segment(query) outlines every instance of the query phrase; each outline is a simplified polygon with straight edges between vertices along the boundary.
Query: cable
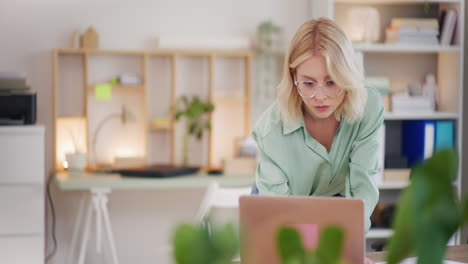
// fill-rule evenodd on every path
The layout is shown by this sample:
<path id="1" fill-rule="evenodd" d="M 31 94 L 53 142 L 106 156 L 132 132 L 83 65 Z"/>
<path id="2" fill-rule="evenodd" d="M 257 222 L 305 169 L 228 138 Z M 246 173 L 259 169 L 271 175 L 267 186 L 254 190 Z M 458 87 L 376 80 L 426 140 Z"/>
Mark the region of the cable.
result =
<path id="1" fill-rule="evenodd" d="M 56 219 L 55 210 L 52 198 L 50 189 L 52 180 L 54 176 L 55 175 L 51 174 L 47 182 L 46 191 L 47 199 L 50 205 L 51 212 L 52 218 L 52 233 L 53 245 L 52 252 L 47 255 L 45 259 L 45 263 L 46 263 L 55 255 L 57 248 L 57 242 L 55 230 L 56 228 Z"/>

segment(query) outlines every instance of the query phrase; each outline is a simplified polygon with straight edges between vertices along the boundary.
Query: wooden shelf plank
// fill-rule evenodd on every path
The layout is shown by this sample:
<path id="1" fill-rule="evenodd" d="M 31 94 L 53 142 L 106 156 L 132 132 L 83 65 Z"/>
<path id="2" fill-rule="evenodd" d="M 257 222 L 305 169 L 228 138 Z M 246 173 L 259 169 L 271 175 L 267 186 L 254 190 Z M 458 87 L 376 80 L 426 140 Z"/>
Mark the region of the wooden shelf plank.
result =
<path id="1" fill-rule="evenodd" d="M 452 52 L 460 52 L 461 50 L 460 46 L 456 45 L 420 45 L 398 44 L 387 44 L 383 43 L 369 44 L 364 44 L 358 43 L 360 44 L 354 44 L 353 46 L 355 50 L 365 52 L 370 52 L 393 53 L 429 53 Z"/>
<path id="2" fill-rule="evenodd" d="M 386 112 L 384 115 L 385 120 L 424 120 L 428 119 L 433 120 L 447 119 L 451 119 L 455 120 L 459 118 L 460 115 L 458 113 L 446 112 L 442 112 L 426 113 L 428 114 L 422 113 L 398 113 Z"/>

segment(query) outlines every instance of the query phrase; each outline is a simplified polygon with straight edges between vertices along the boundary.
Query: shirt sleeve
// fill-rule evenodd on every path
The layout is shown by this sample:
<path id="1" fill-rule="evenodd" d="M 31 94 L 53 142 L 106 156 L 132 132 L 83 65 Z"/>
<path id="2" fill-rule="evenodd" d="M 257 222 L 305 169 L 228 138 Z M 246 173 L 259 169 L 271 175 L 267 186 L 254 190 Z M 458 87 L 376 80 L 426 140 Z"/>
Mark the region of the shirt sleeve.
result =
<path id="1" fill-rule="evenodd" d="M 350 172 L 346 182 L 346 196 L 354 198 L 363 199 L 365 203 L 365 230 L 368 231 L 370 227 L 370 217 L 378 201 L 379 195 L 379 191 L 374 179 L 375 175 L 378 171 L 378 150 L 379 140 L 378 136 L 379 130 L 383 122 L 383 115 L 384 109 L 380 95 L 373 94 L 369 90 L 369 96 L 364 116 L 361 122 L 357 136 L 352 145 L 350 156 Z"/>
<path id="2" fill-rule="evenodd" d="M 253 133 L 253 137 L 257 143 L 257 165 L 255 179 L 256 184 L 260 195 L 290 195 L 290 191 L 287 178 L 284 172 L 271 158 L 265 151 L 262 138 L 255 130 Z"/>

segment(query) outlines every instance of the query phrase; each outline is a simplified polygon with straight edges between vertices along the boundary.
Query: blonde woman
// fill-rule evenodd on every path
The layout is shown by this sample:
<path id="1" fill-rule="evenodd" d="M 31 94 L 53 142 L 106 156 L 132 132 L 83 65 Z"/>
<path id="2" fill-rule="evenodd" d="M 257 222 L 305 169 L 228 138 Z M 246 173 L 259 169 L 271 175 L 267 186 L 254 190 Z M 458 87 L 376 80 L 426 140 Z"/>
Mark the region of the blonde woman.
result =
<path id="1" fill-rule="evenodd" d="M 379 193 L 373 178 L 378 168 L 378 131 L 383 122 L 383 105 L 380 96 L 376 90 L 365 88 L 363 70 L 360 64 L 356 61 L 351 42 L 337 25 L 329 19 L 322 18 L 318 20 L 309 20 L 302 25 L 292 39 L 285 60 L 282 80 L 278 88 L 278 96 L 276 102 L 263 113 L 254 128 L 253 135 L 259 147 L 259 161 L 256 173 L 256 184 L 260 195 L 302 195 L 341 196 L 359 198 L 365 200 L 366 230 L 370 227 L 370 216 L 378 200 Z"/>

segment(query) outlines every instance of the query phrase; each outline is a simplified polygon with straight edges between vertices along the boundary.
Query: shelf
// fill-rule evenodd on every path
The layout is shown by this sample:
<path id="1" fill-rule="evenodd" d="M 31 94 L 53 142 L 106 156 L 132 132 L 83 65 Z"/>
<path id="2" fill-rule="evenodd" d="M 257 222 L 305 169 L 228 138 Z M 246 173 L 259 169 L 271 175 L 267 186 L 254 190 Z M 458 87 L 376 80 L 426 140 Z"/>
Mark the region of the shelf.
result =
<path id="1" fill-rule="evenodd" d="M 409 184 L 409 183 L 405 181 L 406 182 L 383 182 L 379 184 L 378 185 L 379 190 L 400 190 L 406 188 Z"/>
<path id="2" fill-rule="evenodd" d="M 236 57 L 249 57 L 253 56 L 253 51 L 249 50 L 234 50 L 212 49 L 195 49 L 191 50 L 181 49 L 166 49 L 144 50 L 118 50 L 96 49 L 56 49 L 55 52 L 59 55 L 120 55 L 143 56 L 207 56 L 205 57 L 213 56 Z"/>
<path id="3" fill-rule="evenodd" d="M 353 46 L 355 50 L 365 52 L 369 52 L 392 53 L 429 53 L 450 52 L 460 52 L 461 50 L 460 46 L 456 46 L 430 45 L 420 45 L 398 44 L 390 44 L 378 43 L 376 44 L 354 44 Z"/>
<path id="4" fill-rule="evenodd" d="M 353 4 L 415 4 L 434 3 L 460 3 L 460 0 L 335 0 L 336 3 Z"/>
<path id="5" fill-rule="evenodd" d="M 385 228 L 371 228 L 367 234 L 366 233 L 366 238 L 369 239 L 388 238 L 390 238 L 393 234 L 393 230 Z"/>
<path id="6" fill-rule="evenodd" d="M 442 112 L 426 113 L 428 114 L 420 113 L 398 113 L 386 112 L 384 115 L 384 119 L 387 120 L 426 120 L 424 119 L 432 120 L 449 119 L 453 119 L 455 120 L 459 118 L 459 113 Z"/>

